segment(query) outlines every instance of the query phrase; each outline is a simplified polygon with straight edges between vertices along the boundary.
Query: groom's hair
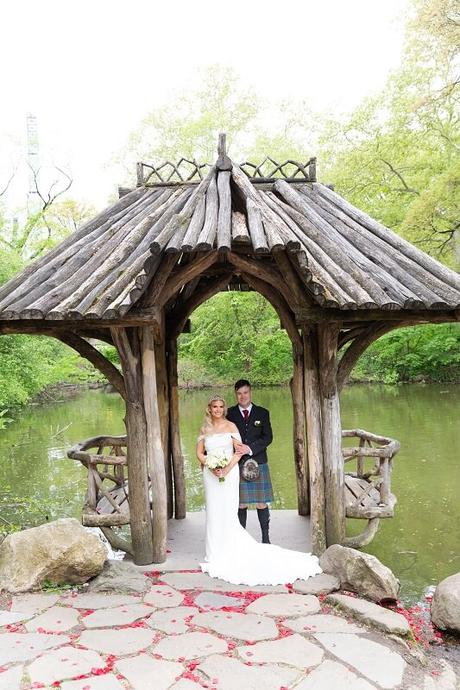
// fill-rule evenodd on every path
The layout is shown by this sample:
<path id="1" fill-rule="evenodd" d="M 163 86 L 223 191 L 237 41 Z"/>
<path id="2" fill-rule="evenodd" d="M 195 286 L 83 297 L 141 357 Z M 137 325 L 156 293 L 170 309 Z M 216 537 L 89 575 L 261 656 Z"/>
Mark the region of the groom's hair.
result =
<path id="1" fill-rule="evenodd" d="M 249 381 L 245 379 L 240 379 L 235 383 L 234 387 L 235 391 L 237 391 L 241 388 L 246 386 L 251 387 L 251 385 Z"/>

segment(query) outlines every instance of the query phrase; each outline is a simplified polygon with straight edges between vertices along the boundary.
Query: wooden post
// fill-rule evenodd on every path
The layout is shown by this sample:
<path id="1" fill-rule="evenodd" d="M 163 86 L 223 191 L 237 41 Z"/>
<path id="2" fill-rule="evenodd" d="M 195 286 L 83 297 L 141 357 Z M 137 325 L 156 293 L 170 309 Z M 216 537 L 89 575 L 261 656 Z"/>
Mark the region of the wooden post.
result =
<path id="1" fill-rule="evenodd" d="M 154 335 L 152 326 L 142 327 L 142 377 L 146 427 L 146 439 L 147 455 L 151 485 L 152 497 L 152 515 L 153 563 L 163 563 L 166 559 L 167 519 L 167 495 L 165 465 L 158 396 L 157 375 Z"/>
<path id="2" fill-rule="evenodd" d="M 310 484 L 310 517 L 312 552 L 319 555 L 326 549 L 325 504 L 322 437 L 321 428 L 321 403 L 319 383 L 319 366 L 317 346 L 317 327 L 302 325 L 302 331 L 304 355 L 305 411 Z"/>
<path id="3" fill-rule="evenodd" d="M 126 391 L 126 412 L 125 421 L 129 454 L 128 465 L 131 537 L 134 561 L 138 565 L 144 565 L 152 562 L 153 545 L 152 526 L 148 481 L 147 446 L 147 427 L 143 399 L 142 372 L 138 329 L 111 328 L 112 336 L 119 353 L 124 376 Z"/>
<path id="4" fill-rule="evenodd" d="M 327 546 L 337 543 L 342 543 L 345 537 L 344 463 L 343 462 L 339 394 L 337 386 L 337 349 L 340 324 L 323 322 L 318 325 L 318 345 L 321 403 L 321 418 L 325 496 L 325 506 L 326 538 Z"/>
<path id="5" fill-rule="evenodd" d="M 293 374 L 290 385 L 293 405 L 293 430 L 294 456 L 296 472 L 298 504 L 298 511 L 299 515 L 309 515 L 310 511 L 308 455 L 305 440 L 304 373 L 303 353 L 301 349 L 293 345 Z"/>
<path id="6" fill-rule="evenodd" d="M 168 354 L 168 370 L 169 398 L 170 412 L 169 416 L 170 424 L 170 439 L 172 462 L 174 481 L 174 495 L 175 519 L 182 519 L 186 517 L 186 493 L 184 467 L 181 445 L 179 418 L 178 382 L 177 361 L 177 338 L 172 338 L 168 340 L 167 348 Z"/>
<path id="7" fill-rule="evenodd" d="M 168 519 L 173 517 L 174 510 L 173 501 L 173 494 L 172 473 L 169 438 L 169 391 L 167 371 L 166 346 L 164 335 L 164 328 L 162 328 L 160 337 L 156 339 L 155 344 L 156 375 L 157 377 L 157 394 L 159 410 L 162 445 L 164 454 L 167 497 L 167 513 Z"/>

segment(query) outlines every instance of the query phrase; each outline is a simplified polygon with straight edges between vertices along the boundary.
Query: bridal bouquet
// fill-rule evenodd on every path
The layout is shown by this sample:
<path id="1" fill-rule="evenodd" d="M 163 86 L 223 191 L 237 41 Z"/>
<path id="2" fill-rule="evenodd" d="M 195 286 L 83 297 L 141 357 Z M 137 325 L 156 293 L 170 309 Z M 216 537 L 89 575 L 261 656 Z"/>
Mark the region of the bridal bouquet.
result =
<path id="1" fill-rule="evenodd" d="M 206 457 L 206 465 L 210 470 L 221 469 L 225 468 L 229 463 L 230 461 L 225 454 L 218 455 L 216 454 L 211 454 Z M 225 477 L 219 477 L 219 482 L 225 482 Z"/>

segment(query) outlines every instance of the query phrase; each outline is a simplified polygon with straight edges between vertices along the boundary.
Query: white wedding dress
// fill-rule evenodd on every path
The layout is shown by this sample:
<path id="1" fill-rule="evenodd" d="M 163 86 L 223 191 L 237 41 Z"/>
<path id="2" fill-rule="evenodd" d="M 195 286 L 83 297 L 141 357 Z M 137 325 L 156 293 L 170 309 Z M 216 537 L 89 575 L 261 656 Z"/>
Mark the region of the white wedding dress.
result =
<path id="1" fill-rule="evenodd" d="M 206 466 L 203 471 L 206 505 L 206 553 L 205 562 L 200 564 L 201 569 L 212 577 L 220 578 L 234 584 L 257 585 L 274 585 L 290 583 L 297 579 L 305 579 L 321 572 L 317 557 L 310 554 L 285 549 L 278 546 L 259 543 L 240 525 L 237 514 L 239 503 L 239 484 L 240 478 L 237 464 L 227 475 L 222 483 Z M 225 432 L 205 436 L 204 440 L 205 448 L 208 454 L 233 456 L 233 437 L 241 442 L 240 434 Z"/>

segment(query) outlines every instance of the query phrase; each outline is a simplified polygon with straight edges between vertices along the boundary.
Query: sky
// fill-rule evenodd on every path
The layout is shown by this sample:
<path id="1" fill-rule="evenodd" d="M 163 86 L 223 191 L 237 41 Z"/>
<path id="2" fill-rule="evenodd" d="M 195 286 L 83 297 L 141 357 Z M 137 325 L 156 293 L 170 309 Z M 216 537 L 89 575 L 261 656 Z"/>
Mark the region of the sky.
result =
<path id="1" fill-rule="evenodd" d="M 117 0 L 39 0 L 6 0 L 2 5 L 2 33 L 0 47 L 2 78 L 0 117 L 0 190 L 20 152 L 25 153 L 27 112 L 37 117 L 41 156 L 68 170 L 74 180 L 69 195 L 102 207 L 118 188 L 113 157 L 146 114 L 166 101 L 177 91 L 196 81 L 200 69 L 216 62 L 231 67 L 240 75 L 243 85 L 253 85 L 262 97 L 278 100 L 295 97 L 306 100 L 313 110 L 349 111 L 367 95 L 377 92 L 384 84 L 389 72 L 399 64 L 403 39 L 403 16 L 409 0 L 321 0 L 292 0 L 282 3 L 271 0 L 234 0 L 225 3 L 208 0 L 162 2 L 132 0 L 128 3 Z M 26 198 L 27 178 L 19 170 L 11 187 L 11 198 L 19 205 Z"/>

